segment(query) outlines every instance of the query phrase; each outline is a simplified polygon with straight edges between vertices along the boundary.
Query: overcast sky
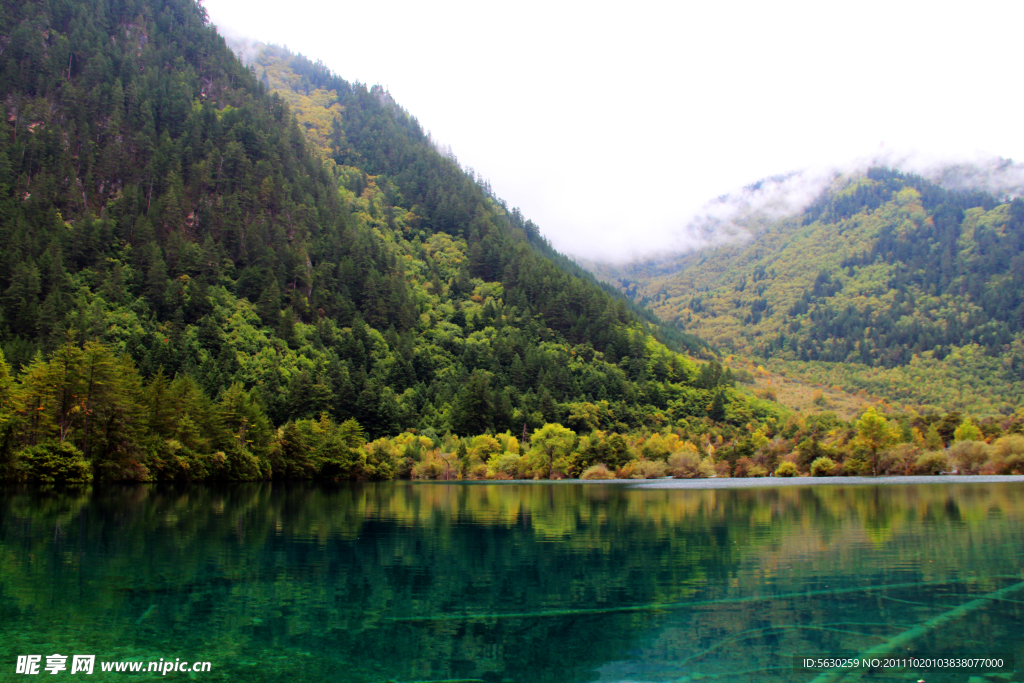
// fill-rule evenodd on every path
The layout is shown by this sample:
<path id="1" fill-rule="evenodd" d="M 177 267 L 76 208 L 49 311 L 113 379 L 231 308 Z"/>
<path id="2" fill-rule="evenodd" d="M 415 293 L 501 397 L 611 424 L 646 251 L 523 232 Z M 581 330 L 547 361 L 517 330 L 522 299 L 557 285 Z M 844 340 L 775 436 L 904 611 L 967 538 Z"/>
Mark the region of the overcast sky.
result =
<path id="1" fill-rule="evenodd" d="M 221 30 L 284 46 L 323 62 L 345 79 L 383 85 L 442 144 L 450 144 L 460 163 L 490 180 L 495 193 L 536 222 L 557 248 L 570 254 L 611 259 L 678 246 L 678 236 L 706 201 L 764 177 L 805 169 L 839 167 L 883 153 L 930 159 L 961 159 L 993 154 L 1024 161 L 1021 29 L 1024 24 L 1024 2 L 707 2 L 519 2 L 453 1 L 329 2 L 306 0 L 205 0 L 204 7 Z"/>

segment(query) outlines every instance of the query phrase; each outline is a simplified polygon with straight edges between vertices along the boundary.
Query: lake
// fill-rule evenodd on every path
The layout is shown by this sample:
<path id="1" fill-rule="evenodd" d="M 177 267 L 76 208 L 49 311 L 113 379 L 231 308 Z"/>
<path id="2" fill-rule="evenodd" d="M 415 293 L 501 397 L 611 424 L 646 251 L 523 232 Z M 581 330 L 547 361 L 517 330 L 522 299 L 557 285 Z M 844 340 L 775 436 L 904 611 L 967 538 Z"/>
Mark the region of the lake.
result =
<path id="1" fill-rule="evenodd" d="M 70 656 L 61 677 L 71 677 L 71 654 L 96 655 L 95 681 L 157 680 L 333 682 L 483 681 L 487 683 L 584 682 L 911 680 L 915 681 L 1024 680 L 1024 483 L 973 483 L 801 486 L 700 490 L 644 489 L 610 483 L 466 484 L 392 482 L 375 484 L 266 483 L 170 488 L 142 485 L 59 493 L 4 488 L 0 507 L 0 680 L 31 680 L 15 673 L 19 655 Z M 865 657 L 1000 657 L 1004 665 L 968 669 L 859 668 L 830 673 L 796 664 L 804 659 Z M 209 672 L 102 673 L 100 662 L 161 660 L 210 661 Z"/>

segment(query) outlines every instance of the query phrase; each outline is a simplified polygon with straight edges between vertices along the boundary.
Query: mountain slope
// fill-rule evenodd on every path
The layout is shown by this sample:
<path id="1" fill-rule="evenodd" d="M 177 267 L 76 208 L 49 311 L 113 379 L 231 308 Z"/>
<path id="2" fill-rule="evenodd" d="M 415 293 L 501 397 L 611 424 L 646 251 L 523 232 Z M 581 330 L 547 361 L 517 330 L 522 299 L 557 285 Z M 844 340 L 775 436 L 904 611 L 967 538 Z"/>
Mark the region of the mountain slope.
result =
<path id="1" fill-rule="evenodd" d="M 470 274 L 485 279 L 500 279 L 513 251 L 507 238 L 526 242 L 534 252 L 555 263 L 565 273 L 611 291 L 573 261 L 555 251 L 533 223 L 494 194 L 489 184 L 470 171 L 464 171 L 450 151 L 442 155 L 417 122 L 379 86 L 369 88 L 347 82 L 324 66 L 278 46 L 246 44 L 245 52 L 256 52 L 252 65 L 264 85 L 287 101 L 316 153 L 344 178 L 343 183 L 357 197 L 371 182 L 385 191 L 384 202 L 410 222 L 401 232 L 402 237 L 420 237 L 439 232 L 466 240 L 470 250 Z M 578 307 L 577 297 L 557 286 L 547 295 L 541 313 L 556 326 L 566 322 L 560 318 L 569 315 L 578 338 L 604 334 L 604 324 Z M 701 339 L 663 325 L 644 307 L 627 305 L 630 313 L 650 324 L 649 331 L 672 349 L 700 352 L 708 347 Z"/>
<path id="2" fill-rule="evenodd" d="M 1019 402 L 1024 375 L 1024 201 L 1002 202 L 983 192 L 950 191 L 917 176 L 877 167 L 861 177 L 844 179 L 800 215 L 754 226 L 749 240 L 687 254 L 670 263 L 637 263 L 612 272 L 622 289 L 662 317 L 737 353 L 770 360 L 778 367 L 810 379 L 855 391 L 862 390 L 925 408 L 963 409 L 992 414 L 1009 414 Z"/>
<path id="3" fill-rule="evenodd" d="M 778 413 L 775 407 L 743 395 L 718 365 L 698 366 L 678 350 L 703 348 L 699 340 L 662 330 L 648 313 L 644 318 L 551 247 L 534 226 L 433 146 L 413 119 L 379 88 L 347 83 L 309 60 L 281 53 L 288 66 L 271 73 L 293 79 L 294 107 L 236 59 L 192 0 L 147 0 L 14 3 L 3 1 L 0 69 L 7 123 L 0 141 L 0 341 L 16 378 L 0 363 L 6 452 L 56 441 L 79 448 L 96 472 L 111 477 L 188 477 L 184 463 L 208 469 L 210 453 L 226 453 L 233 477 L 302 476 L 323 469 L 304 460 L 305 446 L 329 433 L 348 446 L 359 441 L 357 429 L 335 434 L 337 425 L 354 418 L 371 438 L 413 429 L 429 435 L 521 431 L 561 420 L 580 432 L 664 427 L 709 419 L 738 425 Z M 375 465 L 361 471 L 389 477 L 396 472 Z M 307 91 L 324 102 L 306 106 Z"/>

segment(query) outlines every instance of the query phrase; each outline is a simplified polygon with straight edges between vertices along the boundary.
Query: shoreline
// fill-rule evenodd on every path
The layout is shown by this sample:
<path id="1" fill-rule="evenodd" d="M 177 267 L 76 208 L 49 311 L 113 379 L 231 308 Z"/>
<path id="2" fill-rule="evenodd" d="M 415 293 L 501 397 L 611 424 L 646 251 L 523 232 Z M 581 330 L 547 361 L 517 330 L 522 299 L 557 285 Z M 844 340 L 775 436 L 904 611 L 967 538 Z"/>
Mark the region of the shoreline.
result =
<path id="1" fill-rule="evenodd" d="M 794 486 L 878 485 L 923 484 L 941 485 L 962 484 L 1024 483 L 1024 475 L 909 475 L 911 476 L 847 477 L 783 477 L 692 479 L 638 480 L 632 488 L 643 489 L 701 489 L 770 488 Z"/>
<path id="2" fill-rule="evenodd" d="M 598 480 L 564 479 L 548 480 L 544 479 L 492 480 L 393 480 L 405 484 L 449 485 L 540 485 L 545 484 L 568 485 L 578 484 L 591 486 L 604 484 L 642 490 L 673 489 L 688 490 L 766 488 L 801 486 L 835 486 L 906 485 L 992 484 L 997 483 L 1024 483 L 1024 475 L 899 475 L 871 477 L 862 476 L 850 477 L 791 477 L 719 478 L 675 479 L 671 478 L 655 479 L 616 479 Z"/>
<path id="3" fill-rule="evenodd" d="M 964 485 L 1018 483 L 1024 484 L 1024 475 L 895 475 L 897 476 L 811 477 L 698 478 L 690 479 L 663 478 L 659 479 L 554 479 L 474 480 L 396 479 L 376 482 L 356 480 L 331 481 L 307 479 L 240 481 L 213 480 L 186 482 L 111 482 L 81 486 L 47 486 L 46 490 L 69 491 L 81 491 L 107 487 L 124 486 L 154 487 L 223 486 L 302 483 L 318 485 L 342 485 L 346 484 L 371 485 L 375 484 L 436 486 L 443 485 L 465 485 L 470 486 L 493 485 L 501 486 L 516 485 L 580 485 L 591 486 L 606 485 L 641 490 L 697 490 L 835 486 L 941 485 Z M 38 484 L 0 481 L 0 494 L 13 489 L 40 489 Z"/>

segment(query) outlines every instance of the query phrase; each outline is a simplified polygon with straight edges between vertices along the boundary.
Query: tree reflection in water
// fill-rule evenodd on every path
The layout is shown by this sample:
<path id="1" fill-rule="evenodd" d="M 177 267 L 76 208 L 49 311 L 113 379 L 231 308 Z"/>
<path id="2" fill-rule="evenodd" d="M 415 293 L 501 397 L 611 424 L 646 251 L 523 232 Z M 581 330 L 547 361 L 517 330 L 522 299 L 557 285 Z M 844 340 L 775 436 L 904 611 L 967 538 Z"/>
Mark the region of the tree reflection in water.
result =
<path id="1" fill-rule="evenodd" d="M 857 654 L 952 607 L 1021 579 L 1024 504 L 1020 485 L 941 485 L 713 490 L 633 490 L 617 485 L 553 484 L 260 484 L 224 486 L 102 488 L 77 494 L 7 489 L 0 505 L 0 647 L 5 662 L 27 653 L 93 653 L 102 658 L 204 658 L 215 665 L 203 680 L 290 681 L 476 680 L 495 681 L 676 680 L 698 674 L 733 680 L 807 681 L 814 676 L 792 671 L 792 654 Z M 1004 601 L 915 643 L 919 650 L 1013 651 L 1023 615 L 1020 604 Z"/>

